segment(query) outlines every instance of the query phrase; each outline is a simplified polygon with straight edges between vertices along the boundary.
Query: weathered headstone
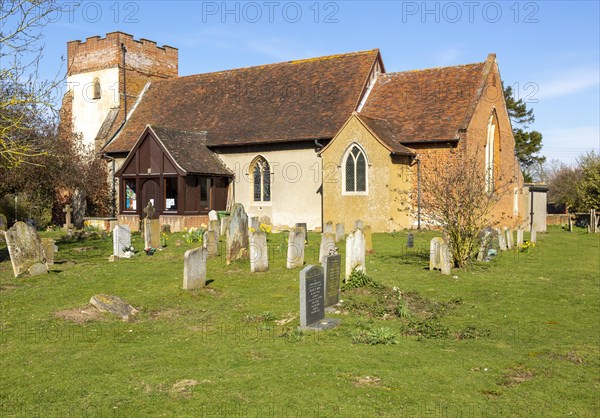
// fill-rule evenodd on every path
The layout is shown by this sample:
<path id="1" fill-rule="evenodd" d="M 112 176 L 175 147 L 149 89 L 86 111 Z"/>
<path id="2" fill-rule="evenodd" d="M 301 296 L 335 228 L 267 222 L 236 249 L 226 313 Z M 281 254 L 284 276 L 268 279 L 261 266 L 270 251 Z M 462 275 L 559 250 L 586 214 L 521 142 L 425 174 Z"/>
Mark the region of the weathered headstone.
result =
<path id="1" fill-rule="evenodd" d="M 44 247 L 35 229 L 23 222 L 17 222 L 4 233 L 13 269 L 14 276 L 17 277 L 21 274 L 29 269 L 34 263 L 43 263 L 45 259 Z"/>
<path id="2" fill-rule="evenodd" d="M 534 227 L 531 231 L 530 238 L 530 242 L 532 243 L 536 243 L 536 239 L 537 232 L 534 225 Z"/>
<path id="3" fill-rule="evenodd" d="M 63 213 L 67 214 L 66 215 L 65 223 L 62 227 L 67 230 L 73 228 L 73 225 L 71 219 L 72 210 L 73 210 L 69 204 L 67 204 L 63 209 Z"/>
<path id="4" fill-rule="evenodd" d="M 248 217 L 242 204 L 237 203 L 232 207 L 231 216 L 228 227 L 226 231 L 226 263 L 229 264 L 236 260 L 247 259 L 249 254 L 248 253 L 249 242 L 248 233 Z"/>
<path id="5" fill-rule="evenodd" d="M 507 250 L 506 238 L 501 229 L 498 228 L 496 231 L 497 233 L 499 244 L 499 246 L 500 250 L 505 251 Z"/>
<path id="6" fill-rule="evenodd" d="M 307 327 L 315 323 L 324 319 L 324 274 L 322 266 L 310 265 L 300 271 L 300 327 Z"/>
<path id="7" fill-rule="evenodd" d="M 330 221 L 325 223 L 323 233 L 333 233 L 333 223 Z"/>
<path id="8" fill-rule="evenodd" d="M 517 231 L 517 247 L 522 247 L 524 242 L 524 230 L 521 228 L 520 227 Z"/>
<path id="9" fill-rule="evenodd" d="M 54 258 L 56 246 L 55 244 L 55 240 L 51 238 L 41 238 L 44 253 L 45 261 L 46 265 L 49 266 L 54 265 Z"/>
<path id="10" fill-rule="evenodd" d="M 365 236 L 361 230 L 357 230 L 347 236 L 346 241 L 345 277 L 346 281 L 354 270 L 358 270 L 364 272 L 366 271 L 365 262 Z"/>
<path id="11" fill-rule="evenodd" d="M 254 216 L 250 218 L 250 228 L 255 230 L 256 231 L 260 230 L 260 223 L 259 218 L 258 216 Z"/>
<path id="12" fill-rule="evenodd" d="M 364 226 L 364 222 L 360 219 L 356 220 L 355 221 L 354 229 L 360 229 L 362 230 Z"/>
<path id="13" fill-rule="evenodd" d="M 128 225 L 117 225 L 113 231 L 113 255 L 120 258 L 129 258 L 130 254 L 125 252 L 124 249 L 131 246 L 131 237 L 130 230 Z"/>
<path id="14" fill-rule="evenodd" d="M 362 231 L 365 237 L 365 248 L 366 252 L 371 253 L 373 252 L 372 235 L 371 228 L 372 227 L 368 225 L 364 225 L 362 229 Z"/>
<path id="15" fill-rule="evenodd" d="M 487 230 L 482 231 L 483 235 L 480 240 L 480 244 L 477 259 L 479 261 L 484 261 L 488 253 L 489 248 L 492 240 L 493 234 L 491 230 L 487 229 Z"/>
<path id="16" fill-rule="evenodd" d="M 440 247 L 440 257 L 441 265 L 440 269 L 442 274 L 447 275 L 451 275 L 452 260 L 452 256 L 449 245 L 445 240 Z"/>
<path id="17" fill-rule="evenodd" d="M 506 236 L 506 241 L 507 249 L 510 250 L 513 248 L 514 239 L 513 236 L 513 232 L 511 228 L 505 227 L 504 229 Z"/>
<path id="18" fill-rule="evenodd" d="M 158 248 L 160 245 L 160 225 L 158 219 L 151 219 L 145 218 L 143 221 L 143 228 L 144 236 L 145 248 Z"/>
<path id="19" fill-rule="evenodd" d="M 218 214 L 216 210 L 212 210 L 208 213 L 209 221 L 218 221 Z"/>
<path id="20" fill-rule="evenodd" d="M 213 258 L 218 257 L 219 251 L 218 231 L 213 231 L 209 230 L 204 232 L 203 239 L 203 246 L 207 251 L 207 258 Z"/>
<path id="21" fill-rule="evenodd" d="M 432 270 L 437 269 L 441 269 L 442 265 L 441 254 L 441 248 L 444 243 L 443 238 L 439 237 L 434 237 L 430 242 L 430 256 L 429 269 Z"/>
<path id="22" fill-rule="evenodd" d="M 336 224 L 335 241 L 336 243 L 344 239 L 345 235 L 345 224 L 343 223 L 338 223 Z"/>
<path id="23" fill-rule="evenodd" d="M 231 217 L 229 216 L 224 216 L 223 218 L 222 216 L 220 227 L 220 234 L 221 236 L 225 236 L 228 228 L 231 221 Z"/>
<path id="24" fill-rule="evenodd" d="M 409 248 L 413 248 L 414 246 L 414 235 L 412 232 L 408 234 L 407 239 L 407 243 L 406 247 Z"/>
<path id="25" fill-rule="evenodd" d="M 216 233 L 218 238 L 220 227 L 219 221 L 217 220 L 210 220 L 208 226 L 208 231 L 212 231 Z"/>
<path id="26" fill-rule="evenodd" d="M 323 258 L 323 266 L 325 281 L 325 307 L 333 306 L 339 302 L 341 270 L 341 255 L 330 255 Z"/>
<path id="27" fill-rule="evenodd" d="M 139 311 L 133 307 L 122 299 L 118 297 L 104 294 L 99 294 L 91 297 L 90 303 L 100 311 L 110 313 L 121 317 L 122 319 L 127 320 Z"/>
<path id="28" fill-rule="evenodd" d="M 288 240 L 287 262 L 286 265 L 287 269 L 300 268 L 304 266 L 305 231 L 301 228 L 293 228 L 289 231 Z"/>
<path id="29" fill-rule="evenodd" d="M 319 254 L 319 262 L 323 263 L 323 258 L 335 251 L 336 246 L 335 239 L 335 235 L 331 233 L 323 233 L 321 236 L 321 240 Z"/>
<path id="30" fill-rule="evenodd" d="M 206 282 L 206 270 L 207 250 L 202 247 L 198 247 L 198 248 L 187 250 L 184 255 L 184 263 L 183 286 L 183 290 L 191 290 L 203 287 Z"/>
<path id="31" fill-rule="evenodd" d="M 305 234 L 305 243 L 308 243 L 308 233 L 307 224 L 305 223 L 296 223 L 296 228 L 301 228 L 304 230 Z"/>
<path id="32" fill-rule="evenodd" d="M 258 230 L 254 232 L 250 232 L 249 236 L 250 254 L 250 264 L 251 272 L 261 272 L 268 271 L 269 267 L 267 239 L 267 235 L 264 231 Z"/>

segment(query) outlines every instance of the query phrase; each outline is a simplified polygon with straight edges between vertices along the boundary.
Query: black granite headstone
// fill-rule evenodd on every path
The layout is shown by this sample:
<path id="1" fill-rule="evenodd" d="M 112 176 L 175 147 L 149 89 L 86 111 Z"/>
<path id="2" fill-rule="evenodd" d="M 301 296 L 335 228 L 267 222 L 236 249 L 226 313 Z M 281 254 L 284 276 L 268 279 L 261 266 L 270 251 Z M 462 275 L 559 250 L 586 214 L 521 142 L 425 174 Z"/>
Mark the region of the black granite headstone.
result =
<path id="1" fill-rule="evenodd" d="M 300 271 L 300 327 L 306 327 L 324 319 L 324 274 L 322 266 L 309 265 Z"/>

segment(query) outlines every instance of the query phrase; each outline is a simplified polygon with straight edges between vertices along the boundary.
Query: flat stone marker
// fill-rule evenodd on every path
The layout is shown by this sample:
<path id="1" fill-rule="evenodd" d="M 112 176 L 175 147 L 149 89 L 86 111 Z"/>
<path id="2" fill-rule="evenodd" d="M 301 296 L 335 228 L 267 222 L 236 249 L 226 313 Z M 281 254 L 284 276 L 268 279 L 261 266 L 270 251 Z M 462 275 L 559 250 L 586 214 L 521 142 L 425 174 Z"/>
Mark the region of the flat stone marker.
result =
<path id="1" fill-rule="evenodd" d="M 504 230 L 506 237 L 506 241 L 507 249 L 510 250 L 513 248 L 513 241 L 514 243 L 513 236 L 513 232 L 510 228 L 506 227 L 505 226 Z"/>
<path id="2" fill-rule="evenodd" d="M 341 272 L 341 255 L 331 255 L 329 256 L 325 256 L 323 260 L 323 266 L 325 282 L 325 298 L 324 305 L 326 308 L 334 305 L 339 302 Z"/>
<path id="3" fill-rule="evenodd" d="M 209 221 L 218 221 L 218 214 L 216 210 L 212 210 L 208 213 Z"/>
<path id="4" fill-rule="evenodd" d="M 329 222 L 325 223 L 323 233 L 333 233 L 333 224 L 330 220 Z"/>
<path id="5" fill-rule="evenodd" d="M 23 222 L 18 221 L 4 233 L 13 269 L 14 276 L 17 277 L 28 270 L 34 263 L 43 263 L 46 258 L 43 245 L 41 240 L 35 229 Z"/>
<path id="6" fill-rule="evenodd" d="M 198 248 L 187 250 L 184 255 L 184 263 L 183 286 L 183 290 L 191 290 L 203 287 L 206 283 L 206 270 L 207 250 L 202 247 L 198 247 Z"/>
<path id="7" fill-rule="evenodd" d="M 362 230 L 364 226 L 364 222 L 361 220 L 359 219 L 355 221 L 354 229 L 360 229 Z"/>
<path id="8" fill-rule="evenodd" d="M 305 235 L 305 243 L 308 243 L 308 233 L 307 224 L 305 223 L 296 223 L 296 228 L 300 228 L 304 229 Z"/>
<path id="9" fill-rule="evenodd" d="M 269 267 L 267 239 L 267 235 L 264 231 L 258 230 L 254 232 L 250 232 L 249 236 L 250 244 L 250 264 L 251 272 L 261 272 L 268 271 Z"/>
<path id="10" fill-rule="evenodd" d="M 365 251 L 369 253 L 373 253 L 372 235 L 371 226 L 367 225 L 363 226 L 362 231 L 365 237 Z"/>
<path id="11" fill-rule="evenodd" d="M 249 245 L 248 230 L 248 217 L 242 204 L 236 203 L 233 207 L 230 222 L 226 234 L 226 264 L 229 265 L 231 261 L 238 260 L 247 259 L 249 255 L 248 249 Z"/>
<path id="12" fill-rule="evenodd" d="M 496 231 L 498 236 L 500 250 L 505 251 L 507 250 L 506 238 L 501 229 L 498 228 Z"/>
<path id="13" fill-rule="evenodd" d="M 346 241 L 345 277 L 346 281 L 354 270 L 359 270 L 366 273 L 365 260 L 365 237 L 361 230 L 357 230 L 347 236 Z"/>
<path id="14" fill-rule="evenodd" d="M 218 231 L 213 231 L 209 230 L 204 232 L 203 239 L 203 246 L 207 251 L 207 258 L 214 258 L 218 257 L 219 253 Z"/>
<path id="15" fill-rule="evenodd" d="M 130 229 L 128 225 L 117 225 L 113 231 L 113 255 L 120 258 L 129 258 L 130 254 L 125 252 L 124 248 L 131 246 L 131 238 Z"/>
<path id="16" fill-rule="evenodd" d="M 286 265 L 287 269 L 302 268 L 304 264 L 305 233 L 302 228 L 292 228 L 289 233 L 288 238 L 288 242 L 287 261 Z"/>
<path id="17" fill-rule="evenodd" d="M 324 319 L 324 273 L 322 267 L 314 265 L 308 265 L 300 271 L 300 326 L 304 328 L 316 323 Z"/>
<path id="18" fill-rule="evenodd" d="M 430 270 L 439 269 L 441 270 L 442 265 L 441 254 L 441 248 L 444 243 L 443 238 L 435 237 L 430 242 L 430 259 L 429 268 Z"/>
<path id="19" fill-rule="evenodd" d="M 321 239 L 319 255 L 319 262 L 323 263 L 323 258 L 335 252 L 336 246 L 335 239 L 335 235 L 331 233 L 324 233 L 321 235 Z"/>
<path id="20" fill-rule="evenodd" d="M 524 242 L 524 230 L 521 228 L 520 227 L 517 231 L 517 247 L 522 247 Z"/>
<path id="21" fill-rule="evenodd" d="M 336 224 L 335 241 L 336 243 L 344 239 L 345 235 L 345 224 L 343 223 L 338 223 Z"/>
<path id="22" fill-rule="evenodd" d="M 440 269 L 442 274 L 447 275 L 451 275 L 452 261 L 452 256 L 449 245 L 445 240 L 440 247 L 440 255 L 441 265 Z"/>
<path id="23" fill-rule="evenodd" d="M 100 311 L 103 312 L 107 312 L 119 316 L 124 320 L 128 320 L 139 311 L 133 307 L 122 299 L 118 297 L 104 294 L 99 294 L 91 297 L 90 303 Z"/>

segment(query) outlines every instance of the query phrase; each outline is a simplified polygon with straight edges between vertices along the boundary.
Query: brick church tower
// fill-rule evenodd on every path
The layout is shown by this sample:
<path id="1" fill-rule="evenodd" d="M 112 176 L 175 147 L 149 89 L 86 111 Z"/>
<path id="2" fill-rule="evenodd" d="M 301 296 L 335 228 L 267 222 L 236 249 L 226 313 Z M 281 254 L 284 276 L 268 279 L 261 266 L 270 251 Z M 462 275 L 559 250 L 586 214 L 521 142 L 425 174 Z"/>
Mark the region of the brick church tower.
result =
<path id="1" fill-rule="evenodd" d="M 110 32 L 103 38 L 96 36 L 87 38 L 85 42 L 77 40 L 67 43 L 67 94 L 63 103 L 63 111 L 70 112 L 75 133 L 81 133 L 83 142 L 88 149 L 99 150 L 118 129 L 125 120 L 126 114 L 130 112 L 148 81 L 159 79 L 174 78 L 178 77 L 178 49 L 168 46 L 157 47 L 156 42 L 145 39 L 135 40 L 131 35 L 121 32 Z"/>

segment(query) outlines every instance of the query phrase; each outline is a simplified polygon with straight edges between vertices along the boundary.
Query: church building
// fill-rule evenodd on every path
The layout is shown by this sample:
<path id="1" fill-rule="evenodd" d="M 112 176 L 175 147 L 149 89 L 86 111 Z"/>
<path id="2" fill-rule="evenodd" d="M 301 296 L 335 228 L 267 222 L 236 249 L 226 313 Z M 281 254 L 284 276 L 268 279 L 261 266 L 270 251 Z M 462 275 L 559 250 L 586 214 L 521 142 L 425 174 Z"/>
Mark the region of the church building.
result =
<path id="1" fill-rule="evenodd" d="M 514 155 L 514 139 L 503 96 L 496 56 L 492 53 L 481 63 L 387 74 L 380 51 L 376 49 L 189 76 L 178 76 L 178 49 L 113 31 L 102 38 L 97 36 L 68 43 L 68 87 L 63 106 L 84 143 L 106 157 L 115 194 L 118 220 L 136 230 L 147 204 L 152 201 L 161 224 L 170 224 L 172 232 L 207 222 L 209 210 L 226 211 L 235 203 L 242 203 L 249 215 L 268 219 L 275 227 L 284 228 L 304 221 L 310 230 L 319 229 L 326 222 L 344 222 L 348 229 L 360 218 L 377 233 L 415 227 L 417 221 L 412 213 L 399 210 L 398 194 L 417 188 L 418 172 L 436 163 L 473 157 L 483 160 L 491 194 L 494 178 L 501 176 L 510 182 L 512 194 L 499 196 L 493 215 L 502 216 L 503 225 L 516 225 L 524 221 L 527 207 L 523 178 Z"/>

